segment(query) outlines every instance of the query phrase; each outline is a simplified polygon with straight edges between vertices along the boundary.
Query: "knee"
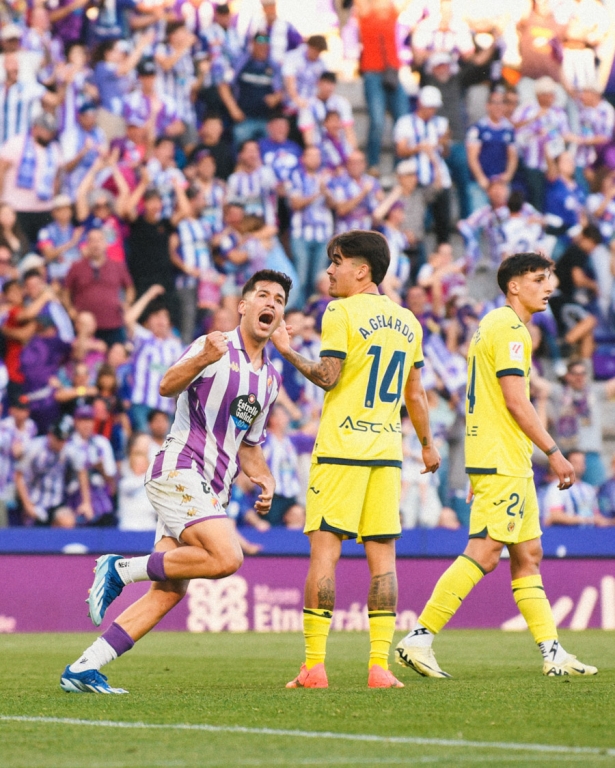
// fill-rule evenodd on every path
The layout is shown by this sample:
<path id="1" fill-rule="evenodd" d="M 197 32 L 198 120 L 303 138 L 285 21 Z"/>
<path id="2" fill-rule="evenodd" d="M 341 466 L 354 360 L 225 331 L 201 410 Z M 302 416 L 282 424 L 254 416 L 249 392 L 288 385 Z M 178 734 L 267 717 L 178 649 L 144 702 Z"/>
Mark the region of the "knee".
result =
<path id="1" fill-rule="evenodd" d="M 479 563 L 485 573 L 489 573 L 493 572 L 496 568 L 499 562 L 499 553 L 490 553 Z"/>
<path id="2" fill-rule="evenodd" d="M 244 557 L 240 547 L 238 545 L 237 547 L 220 553 L 217 558 L 218 564 L 218 578 L 222 578 L 234 574 L 242 565 Z"/>

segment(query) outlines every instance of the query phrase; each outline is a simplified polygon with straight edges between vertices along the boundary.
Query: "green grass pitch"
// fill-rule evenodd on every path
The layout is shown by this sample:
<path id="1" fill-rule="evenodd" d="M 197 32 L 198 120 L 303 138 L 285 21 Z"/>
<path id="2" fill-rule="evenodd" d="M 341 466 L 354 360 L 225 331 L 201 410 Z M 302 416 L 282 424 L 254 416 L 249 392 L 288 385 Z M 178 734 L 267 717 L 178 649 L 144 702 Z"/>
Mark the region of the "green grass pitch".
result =
<path id="1" fill-rule="evenodd" d="M 129 689 L 130 696 L 64 694 L 58 686 L 60 672 L 96 635 L 0 635 L 0 767 L 5 768 L 60 768 L 247 767 L 436 765 L 441 766 L 556 766 L 569 764 L 615 766 L 615 637 L 606 631 L 562 632 L 563 645 L 600 669 L 598 677 L 546 679 L 541 674 L 541 659 L 528 634 L 493 631 L 445 631 L 437 640 L 436 652 L 443 668 L 455 675 L 453 680 L 428 680 L 394 664 L 392 669 L 407 686 L 404 690 L 370 690 L 366 688 L 368 639 L 365 633 L 331 633 L 327 663 L 329 690 L 286 690 L 283 685 L 298 672 L 304 643 L 301 634 L 223 634 L 152 633 L 124 657 L 106 668 L 111 684 Z M 132 722 L 165 727 L 125 727 Z"/>

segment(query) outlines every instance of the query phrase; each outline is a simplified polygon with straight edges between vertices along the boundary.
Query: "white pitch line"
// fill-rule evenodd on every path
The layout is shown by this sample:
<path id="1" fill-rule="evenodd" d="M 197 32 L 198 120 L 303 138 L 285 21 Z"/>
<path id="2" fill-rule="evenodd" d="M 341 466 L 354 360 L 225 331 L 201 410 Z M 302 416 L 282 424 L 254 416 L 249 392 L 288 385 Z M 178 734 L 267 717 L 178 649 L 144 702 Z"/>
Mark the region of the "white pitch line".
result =
<path id="1" fill-rule="evenodd" d="M 128 729 L 197 731 L 314 739 L 328 739 L 341 741 L 448 747 L 471 748 L 547 753 L 615 756 L 615 748 L 585 747 L 524 743 L 488 742 L 457 739 L 444 739 L 420 737 L 390 737 L 366 734 L 356 734 L 263 728 L 253 728 L 241 726 L 221 726 L 205 724 L 175 724 L 113 721 L 106 720 L 94 721 L 70 718 L 0 715 L 0 722 L 14 722 L 67 725 Z"/>

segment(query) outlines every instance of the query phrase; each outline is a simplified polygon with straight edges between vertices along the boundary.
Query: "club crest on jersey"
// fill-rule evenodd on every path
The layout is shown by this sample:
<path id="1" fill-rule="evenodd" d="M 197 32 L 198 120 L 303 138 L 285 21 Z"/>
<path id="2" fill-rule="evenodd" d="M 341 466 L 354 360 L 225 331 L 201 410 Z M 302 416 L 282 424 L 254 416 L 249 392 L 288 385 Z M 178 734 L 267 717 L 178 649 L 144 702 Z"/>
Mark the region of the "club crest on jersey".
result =
<path id="1" fill-rule="evenodd" d="M 508 532 L 512 533 L 514 531 L 515 527 L 515 523 L 516 522 L 512 521 L 510 523 L 509 521 L 507 528 Z"/>
<path id="2" fill-rule="evenodd" d="M 509 342 L 509 353 L 511 361 L 523 361 L 524 355 L 524 346 L 522 342 Z"/>
<path id="3" fill-rule="evenodd" d="M 253 393 L 250 393 L 248 396 L 240 395 L 232 401 L 230 408 L 231 417 L 237 429 L 242 430 L 247 430 L 253 423 L 261 411 L 262 407 Z"/>

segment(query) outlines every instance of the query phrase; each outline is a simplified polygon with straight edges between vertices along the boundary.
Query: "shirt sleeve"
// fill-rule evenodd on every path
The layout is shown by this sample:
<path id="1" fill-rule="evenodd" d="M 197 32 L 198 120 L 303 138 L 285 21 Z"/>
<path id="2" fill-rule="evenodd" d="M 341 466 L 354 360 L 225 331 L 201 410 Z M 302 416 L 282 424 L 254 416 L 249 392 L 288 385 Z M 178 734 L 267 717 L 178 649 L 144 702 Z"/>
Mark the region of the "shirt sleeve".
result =
<path id="1" fill-rule="evenodd" d="M 412 362 L 414 368 L 421 368 L 425 365 L 423 349 L 423 329 L 419 322 L 415 320 L 415 332 L 417 344 L 413 361 Z"/>
<path id="2" fill-rule="evenodd" d="M 348 349 L 348 320 L 346 312 L 343 307 L 339 302 L 331 302 L 328 306 L 323 316 L 322 323 L 322 336 L 320 357 L 335 357 L 343 360 L 346 358 Z"/>
<path id="3" fill-rule="evenodd" d="M 495 370 L 497 378 L 511 375 L 524 377 L 526 372 L 525 364 L 526 356 L 531 353 L 528 347 L 529 343 L 524 332 L 525 327 L 520 321 L 513 317 L 510 322 L 500 324 L 492 329 L 492 340 L 494 356 Z"/>

